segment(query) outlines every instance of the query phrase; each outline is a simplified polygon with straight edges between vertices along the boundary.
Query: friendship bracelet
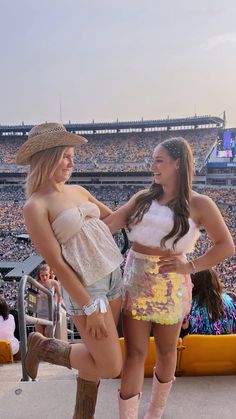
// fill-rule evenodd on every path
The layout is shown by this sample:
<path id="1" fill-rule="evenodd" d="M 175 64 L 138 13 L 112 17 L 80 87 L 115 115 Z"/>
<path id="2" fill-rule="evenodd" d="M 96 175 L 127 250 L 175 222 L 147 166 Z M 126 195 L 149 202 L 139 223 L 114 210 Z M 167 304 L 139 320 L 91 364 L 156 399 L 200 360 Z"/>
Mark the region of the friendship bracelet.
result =
<path id="1" fill-rule="evenodd" d="M 193 261 L 194 260 L 189 260 L 190 265 L 191 263 L 192 268 L 192 272 L 190 273 L 195 274 L 197 271 L 196 266 Z"/>

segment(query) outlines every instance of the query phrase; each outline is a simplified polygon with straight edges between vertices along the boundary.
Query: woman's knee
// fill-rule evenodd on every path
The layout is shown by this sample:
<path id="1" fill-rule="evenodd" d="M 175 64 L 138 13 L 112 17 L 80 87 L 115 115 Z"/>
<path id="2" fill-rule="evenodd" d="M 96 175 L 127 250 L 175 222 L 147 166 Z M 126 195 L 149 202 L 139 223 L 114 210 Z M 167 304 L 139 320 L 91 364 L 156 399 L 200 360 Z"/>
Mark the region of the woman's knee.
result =
<path id="1" fill-rule="evenodd" d="M 177 354 L 177 350 L 176 345 L 171 345 L 173 344 L 169 345 L 157 347 L 157 353 L 159 358 L 171 358 Z"/>
<path id="2" fill-rule="evenodd" d="M 144 347 L 139 347 L 133 346 L 131 347 L 127 346 L 126 348 L 125 359 L 126 361 L 131 362 L 136 362 L 140 363 L 145 362 L 147 356 L 148 348 Z"/>
<path id="3" fill-rule="evenodd" d="M 111 378 L 115 378 L 119 376 L 121 372 L 122 366 L 122 359 L 117 359 L 113 360 L 110 360 L 112 361 L 106 363 L 105 365 L 101 365 L 99 368 L 99 373 L 100 377 L 106 379 Z"/>

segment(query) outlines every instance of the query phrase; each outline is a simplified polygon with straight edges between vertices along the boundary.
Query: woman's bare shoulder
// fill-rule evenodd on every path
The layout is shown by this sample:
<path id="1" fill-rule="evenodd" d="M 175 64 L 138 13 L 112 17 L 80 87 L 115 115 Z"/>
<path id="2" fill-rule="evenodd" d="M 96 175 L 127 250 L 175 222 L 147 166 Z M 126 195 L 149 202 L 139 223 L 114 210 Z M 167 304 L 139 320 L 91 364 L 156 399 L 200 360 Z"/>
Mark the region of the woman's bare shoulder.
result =
<path id="1" fill-rule="evenodd" d="M 67 185 L 68 189 L 69 187 L 71 192 L 72 191 L 74 193 L 82 195 L 85 197 L 88 197 L 90 194 L 88 190 L 80 185 Z"/>
<path id="2" fill-rule="evenodd" d="M 23 213 L 26 214 L 31 212 L 34 211 L 39 212 L 37 211 L 42 211 L 42 212 L 47 210 L 46 200 L 40 195 L 35 193 L 29 198 L 28 198 L 23 207 Z"/>
<path id="3" fill-rule="evenodd" d="M 196 224 L 201 225 L 210 217 L 212 217 L 215 213 L 219 212 L 219 211 L 214 201 L 208 196 L 204 194 L 193 192 L 191 199 L 190 205 L 191 217 L 195 222 Z"/>
<path id="4" fill-rule="evenodd" d="M 209 203 L 213 202 L 211 198 L 208 196 L 204 194 L 199 193 L 195 191 L 192 191 L 191 202 L 191 207 L 194 208 L 198 208 L 207 205 L 209 205 Z"/>

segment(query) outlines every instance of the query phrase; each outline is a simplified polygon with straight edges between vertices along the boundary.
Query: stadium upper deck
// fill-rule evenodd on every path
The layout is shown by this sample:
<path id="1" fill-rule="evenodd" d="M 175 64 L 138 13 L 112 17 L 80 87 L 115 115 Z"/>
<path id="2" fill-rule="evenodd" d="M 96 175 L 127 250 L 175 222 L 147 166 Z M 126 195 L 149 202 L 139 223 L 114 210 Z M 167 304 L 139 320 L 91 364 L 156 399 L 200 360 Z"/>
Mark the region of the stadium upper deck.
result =
<path id="1" fill-rule="evenodd" d="M 192 116 L 194 117 L 180 118 L 171 118 L 155 120 L 146 120 L 119 122 L 118 120 L 115 122 L 71 123 L 65 125 L 66 129 L 71 132 L 82 134 L 110 133 L 129 132 L 139 132 L 163 130 L 180 129 L 180 130 L 187 129 L 210 128 L 224 128 L 224 119 L 217 117 L 208 115 L 200 116 Z M 29 131 L 34 126 L 22 124 L 23 125 L 18 125 L 8 126 L 0 125 L 0 138 L 12 136 L 27 136 Z"/>
<path id="2" fill-rule="evenodd" d="M 109 175 L 113 173 L 119 174 L 124 173 L 142 174 L 150 172 L 150 162 L 152 158 L 153 150 L 157 144 L 166 139 L 175 136 L 182 136 L 187 140 L 192 148 L 195 160 L 196 169 L 199 170 L 203 167 L 207 156 L 215 143 L 217 139 L 219 130 L 222 130 L 223 120 L 215 117 L 197 117 L 172 120 L 146 121 L 142 121 L 122 123 L 117 123 L 112 127 L 112 123 L 96 124 L 92 125 L 97 128 L 91 133 L 91 124 L 87 126 L 87 131 L 84 130 L 86 124 L 67 125 L 66 127 L 71 131 L 83 134 L 88 139 L 88 143 L 76 150 L 74 172 L 82 176 L 95 173 L 95 175 L 105 172 Z M 2 182 L 9 181 L 12 175 L 16 174 L 14 182 L 22 176 L 25 176 L 26 168 L 15 165 L 15 154 L 22 143 L 27 139 L 26 135 L 32 126 L 10 126 L 5 128 L 1 127 L 2 133 L 0 136 L 0 177 Z M 102 128 L 98 131 L 98 125 Z M 208 127 L 204 129 L 204 124 Z"/>

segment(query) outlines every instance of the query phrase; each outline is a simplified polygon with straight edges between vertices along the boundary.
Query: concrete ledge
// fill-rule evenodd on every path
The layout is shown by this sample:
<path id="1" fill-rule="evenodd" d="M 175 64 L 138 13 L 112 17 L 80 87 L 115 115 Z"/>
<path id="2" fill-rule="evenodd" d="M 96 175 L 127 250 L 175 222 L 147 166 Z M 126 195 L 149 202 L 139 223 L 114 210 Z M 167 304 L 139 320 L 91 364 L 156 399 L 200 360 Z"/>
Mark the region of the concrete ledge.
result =
<path id="1" fill-rule="evenodd" d="M 76 383 L 75 378 L 75 371 L 71 372 L 66 379 L 53 380 L 44 378 L 36 382 L 0 382 L 0 417 L 6 419 L 71 419 L 72 417 L 75 399 Z M 236 376 L 212 377 L 181 377 L 177 378 L 172 390 L 163 419 L 234 419 L 236 416 L 236 402 L 235 398 Z M 96 415 L 96 419 L 118 419 L 118 413 L 117 392 L 120 382 L 119 380 L 103 380 L 100 387 Z M 151 386 L 151 379 L 145 379 L 141 404 L 139 419 L 143 418 L 146 410 L 150 394 Z"/>

